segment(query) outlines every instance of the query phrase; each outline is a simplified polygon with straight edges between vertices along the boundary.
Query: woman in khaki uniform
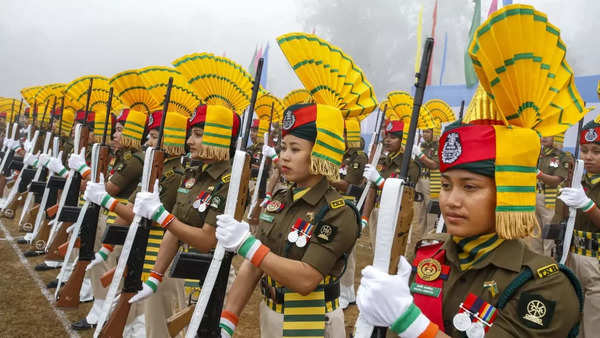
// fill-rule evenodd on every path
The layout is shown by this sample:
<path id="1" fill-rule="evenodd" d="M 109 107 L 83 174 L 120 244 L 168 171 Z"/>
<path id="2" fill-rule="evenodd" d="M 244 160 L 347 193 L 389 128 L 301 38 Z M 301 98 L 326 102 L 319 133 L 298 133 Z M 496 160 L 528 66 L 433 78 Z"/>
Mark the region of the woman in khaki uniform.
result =
<path id="1" fill-rule="evenodd" d="M 577 209 L 574 230 L 566 265 L 573 270 L 581 282 L 585 299 L 583 308 L 582 329 L 582 337 L 596 337 L 600 329 L 600 264 L 599 260 L 600 220 L 600 211 L 597 206 L 600 200 L 600 125 L 597 121 L 591 121 L 584 126 L 580 136 L 581 156 L 584 162 L 586 173 L 580 185 L 562 189 L 558 198 L 568 206 Z M 556 214 L 552 223 L 557 224 L 565 221 L 568 217 L 567 209 L 559 202 L 556 209 Z"/>
<path id="2" fill-rule="evenodd" d="M 483 116 L 467 125 L 454 125 L 441 136 L 439 152 L 442 185 L 440 205 L 448 233 L 427 236 L 408 260 L 401 256 L 397 275 L 392 276 L 371 266 L 364 269 L 357 299 L 361 317 L 374 326 L 391 327 L 391 331 L 402 337 L 564 337 L 577 335 L 582 299 L 579 283 L 571 271 L 547 257 L 532 252 L 521 239 L 540 231 L 535 214 L 535 197 L 536 167 L 540 146 L 539 135 L 559 133 L 567 127 L 559 123 L 559 117 L 574 123 L 583 116 L 575 104 L 559 112 L 540 98 L 520 97 L 537 79 L 520 83 L 525 87 L 501 85 L 512 81 L 507 72 L 496 74 L 496 62 L 504 63 L 504 58 L 484 58 L 498 51 L 489 34 L 499 39 L 507 39 L 506 30 L 495 30 L 495 25 L 525 24 L 524 30 L 539 28 L 529 16 L 534 13 L 538 19 L 545 19 L 545 15 L 526 5 L 510 5 L 496 12 L 479 28 L 469 51 L 482 86 L 495 102 L 495 115 Z M 579 98 L 576 88 L 565 86 L 557 95 Z M 521 35 L 509 37 L 516 46 L 532 46 Z M 532 63 L 515 69 L 531 75 L 540 66 Z M 512 113 L 525 102 L 536 107 L 521 109 L 517 120 Z M 560 48 L 551 42 L 545 48 Z M 574 76 L 565 70 L 564 76 Z M 532 26 L 526 26 L 527 18 Z"/>
<path id="3" fill-rule="evenodd" d="M 169 112 L 165 126 L 169 130 L 169 134 L 164 135 L 165 139 L 164 146 L 166 154 L 164 161 L 162 174 L 159 180 L 159 198 L 166 208 L 171 209 L 174 205 L 178 187 L 182 178 L 183 172 L 180 168 L 179 156 L 185 151 L 183 141 L 178 142 L 177 136 L 185 134 L 187 119 L 182 114 L 175 112 Z M 185 298 L 183 280 L 179 279 L 173 279 L 163 276 L 160 292 L 155 296 L 143 303 L 147 337 L 163 337 L 169 334 L 164 319 L 170 317 L 176 310 L 185 307 Z M 114 212 L 129 225 L 134 219 L 133 204 L 136 194 L 140 190 L 139 186 L 130 196 L 127 204 L 119 203 L 107 193 L 103 183 L 89 183 L 85 195 L 88 201 L 101 205 Z M 152 226 L 150 230 L 142 276 L 142 280 L 147 280 L 152 273 L 151 268 L 154 264 L 155 258 L 164 233 L 163 229 L 157 226 Z M 163 115 L 162 110 L 151 113 L 146 127 L 147 133 L 146 147 L 155 147 L 157 143 L 161 120 Z M 136 302 L 143 295 L 139 294 L 131 298 L 132 303 Z"/>
<path id="4" fill-rule="evenodd" d="M 339 305 L 339 278 L 344 269 L 346 257 L 351 251 L 359 232 L 357 213 L 329 183 L 328 179 L 337 179 L 337 167 L 333 173 L 311 167 L 311 160 L 315 161 L 313 144 L 323 141 L 317 130 L 338 131 L 339 139 L 343 140 L 341 131 L 319 123 L 315 115 L 339 113 L 315 104 L 304 104 L 290 107 L 284 115 L 282 149 L 278 163 L 285 178 L 294 184 L 291 188 L 277 192 L 261 213 L 258 235 L 254 237 L 249 232 L 247 223 L 237 221 L 230 216 L 224 215 L 218 217 L 217 237 L 227 250 L 236 251 L 246 258 L 229 293 L 222 319 L 223 335 L 230 336 L 235 328 L 231 325 L 240 314 L 254 288 L 259 283 L 264 299 L 260 306 L 260 324 L 262 337 L 279 337 L 291 334 L 302 336 L 309 332 L 314 336 L 345 337 L 343 313 Z M 298 322 L 285 320 L 283 316 L 294 313 L 320 318 L 301 326 Z M 293 301 L 310 301 L 320 305 L 303 309 Z M 341 113 L 338 120 L 343 128 Z M 338 146 L 343 149 L 343 141 Z"/>

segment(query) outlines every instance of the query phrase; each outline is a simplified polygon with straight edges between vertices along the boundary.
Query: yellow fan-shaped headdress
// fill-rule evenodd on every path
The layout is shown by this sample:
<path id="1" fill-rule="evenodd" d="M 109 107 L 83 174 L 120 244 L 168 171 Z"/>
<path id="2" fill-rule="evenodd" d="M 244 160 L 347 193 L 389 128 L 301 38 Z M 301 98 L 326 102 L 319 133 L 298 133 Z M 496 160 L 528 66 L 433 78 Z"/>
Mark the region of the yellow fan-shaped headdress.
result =
<path id="1" fill-rule="evenodd" d="M 89 110 L 91 112 L 95 112 L 99 114 L 104 114 L 106 111 L 106 107 L 108 99 L 110 86 L 109 78 L 98 75 L 89 75 L 87 76 L 83 76 L 76 79 L 69 83 L 65 89 L 65 94 L 69 96 L 72 100 L 77 101 L 85 109 L 90 79 L 93 79 L 93 85 L 90 97 Z M 113 96 L 111 106 L 116 107 L 122 105 L 119 96 L 114 93 Z"/>
<path id="2" fill-rule="evenodd" d="M 154 96 L 147 89 L 144 82 L 138 73 L 137 68 L 132 70 L 125 70 L 114 75 L 109 81 L 109 85 L 113 87 L 115 92 L 120 98 L 123 104 L 130 109 L 138 111 L 147 114 L 162 108 L 159 100 L 155 100 Z"/>
<path id="3" fill-rule="evenodd" d="M 504 124 L 502 114 L 500 114 L 488 95 L 480 84 L 477 88 L 469 104 L 463 117 L 463 123 L 471 123 L 481 125 L 489 125 Z"/>
<path id="4" fill-rule="evenodd" d="M 209 53 L 195 53 L 176 59 L 172 63 L 175 68 L 181 72 L 194 92 L 198 95 L 206 106 L 204 118 L 204 131 L 200 155 L 203 158 L 222 160 L 229 159 L 229 151 L 231 140 L 233 135 L 234 113 L 239 115 L 249 106 L 253 83 L 252 77 L 244 68 L 232 60 Z M 195 114 L 192 119 L 196 118 Z"/>
<path id="5" fill-rule="evenodd" d="M 255 111 L 259 119 L 259 123 L 257 137 L 257 142 L 262 143 L 264 134 L 269 131 L 269 124 L 272 115 L 272 123 L 275 123 L 281 121 L 283 113 L 283 105 L 279 99 L 273 95 L 268 93 L 265 93 L 257 98 L 255 106 Z"/>
<path id="6" fill-rule="evenodd" d="M 438 99 L 432 99 L 427 101 L 424 105 L 431 115 L 435 123 L 435 127 L 433 128 L 434 136 L 438 137 L 441 133 L 441 128 L 443 123 L 448 123 L 457 120 L 452 109 L 445 101 Z"/>
<path id="7" fill-rule="evenodd" d="M 314 101 L 310 94 L 308 90 L 304 89 L 297 89 L 289 92 L 283 99 L 283 105 L 285 109 L 293 105 L 297 104 L 310 103 Z"/>
<path id="8" fill-rule="evenodd" d="M 583 117 L 587 111 L 574 83 L 574 74 L 566 60 L 566 47 L 560 36 L 560 30 L 549 22 L 545 14 L 538 11 L 531 6 L 518 4 L 507 6 L 496 12 L 483 24 L 479 27 L 469 48 L 469 53 L 482 86 L 507 124 L 533 129 L 543 136 L 555 135 L 563 131 Z"/>
<path id="9" fill-rule="evenodd" d="M 477 30 L 468 49 L 484 93 L 477 92 L 470 105 L 467 115 L 476 114 L 470 124 L 480 124 L 482 118 L 492 124 L 463 126 L 447 131 L 440 140 L 440 170 L 445 171 L 460 165 L 464 168 L 472 164 L 495 178 L 496 188 L 495 230 L 501 239 L 514 239 L 539 234 L 539 226 L 535 215 L 536 205 L 536 184 L 537 162 L 540 150 L 540 135 L 555 135 L 563 131 L 583 117 L 586 110 L 574 83 L 574 76 L 565 59 L 566 47 L 560 37 L 558 28 L 548 22 L 546 15 L 527 5 L 509 5 L 493 13 Z M 486 98 L 492 102 L 494 110 L 489 108 Z M 493 122 L 495 117 L 499 117 L 500 123 Z"/>
<path id="10" fill-rule="evenodd" d="M 169 111 L 176 111 L 188 117 L 192 115 L 197 107 L 201 103 L 201 98 L 191 89 L 186 80 L 179 71 L 171 67 L 159 66 L 149 66 L 137 71 L 149 92 L 159 104 L 162 108 L 169 78 L 173 77 L 173 85 L 171 90 L 169 106 Z"/>
<path id="11" fill-rule="evenodd" d="M 20 100 L 19 100 L 12 98 L 0 98 L 0 112 L 6 112 L 6 122 L 8 125 L 12 119 L 14 121 L 15 116 L 18 115 L 19 111 L 20 104 Z"/>

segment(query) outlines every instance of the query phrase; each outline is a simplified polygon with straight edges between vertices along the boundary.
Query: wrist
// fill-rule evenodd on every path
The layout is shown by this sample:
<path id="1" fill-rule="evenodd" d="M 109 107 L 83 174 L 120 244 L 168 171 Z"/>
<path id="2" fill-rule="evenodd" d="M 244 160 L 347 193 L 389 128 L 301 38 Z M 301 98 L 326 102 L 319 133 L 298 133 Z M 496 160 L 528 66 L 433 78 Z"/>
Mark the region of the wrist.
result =
<path id="1" fill-rule="evenodd" d="M 378 189 L 382 190 L 385 182 L 385 179 L 381 176 L 379 175 L 377 179 L 374 182 Z"/>
<path id="2" fill-rule="evenodd" d="M 273 163 L 277 163 L 279 159 L 279 157 L 276 153 L 274 154 L 271 156 L 270 156 Z"/>
<path id="3" fill-rule="evenodd" d="M 166 210 L 162 204 L 160 204 L 160 205 L 156 212 L 152 215 L 152 220 L 159 224 L 162 228 L 167 228 L 168 225 L 173 221 L 175 217 L 170 213 Z"/>
<path id="4" fill-rule="evenodd" d="M 61 170 L 56 173 L 57 175 L 62 177 L 66 177 L 68 172 L 66 168 L 63 166 Z"/>
<path id="5" fill-rule="evenodd" d="M 232 312 L 227 310 L 223 310 L 221 316 L 220 320 L 219 327 L 224 330 L 231 336 L 233 336 L 233 334 L 238 323 L 239 319 L 237 315 L 236 315 Z"/>
<path id="6" fill-rule="evenodd" d="M 263 260 L 270 251 L 268 247 L 262 244 L 260 240 L 256 239 L 253 235 L 249 234 L 242 244 L 238 250 L 238 254 L 239 254 L 251 262 L 254 266 L 259 267 Z"/>
<path id="7" fill-rule="evenodd" d="M 368 221 L 367 217 L 363 216 L 361 218 L 361 225 L 363 229 L 368 226 Z"/>
<path id="8" fill-rule="evenodd" d="M 162 281 L 162 276 L 153 271 L 151 271 L 150 275 L 146 281 L 145 280 L 145 284 L 149 286 L 153 291 L 155 293 L 158 287 L 158 286 Z"/>
<path id="9" fill-rule="evenodd" d="M 408 337 L 431 338 L 435 337 L 440 328 L 437 325 L 429 320 L 413 302 L 409 307 L 392 325 L 390 329 L 395 333 L 402 337 Z"/>
<path id="10" fill-rule="evenodd" d="M 591 199 L 582 207 L 582 211 L 585 213 L 588 213 L 592 211 L 596 206 L 596 205 Z"/>
<path id="11" fill-rule="evenodd" d="M 101 249 L 98 252 L 98 253 L 102 258 L 105 262 L 107 259 L 109 254 L 113 251 L 114 247 L 111 245 L 107 244 L 103 244 Z"/>
<path id="12" fill-rule="evenodd" d="M 114 211 L 114 210 L 119 202 L 114 198 L 107 193 L 106 192 L 104 196 L 101 200 L 101 206 L 109 210 L 110 211 Z"/>
<path id="13" fill-rule="evenodd" d="M 89 166 L 86 165 L 88 164 L 84 164 L 77 168 L 77 172 L 79 172 L 82 177 L 82 178 L 86 179 L 89 175 L 91 172 L 91 170 Z"/>

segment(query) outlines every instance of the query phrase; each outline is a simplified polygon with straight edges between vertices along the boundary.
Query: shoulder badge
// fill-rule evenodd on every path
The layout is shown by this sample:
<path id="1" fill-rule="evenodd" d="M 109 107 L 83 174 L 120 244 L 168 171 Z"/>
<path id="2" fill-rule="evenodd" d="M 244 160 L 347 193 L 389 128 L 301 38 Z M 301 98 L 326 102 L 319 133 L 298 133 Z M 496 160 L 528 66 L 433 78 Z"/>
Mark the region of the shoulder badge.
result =
<path id="1" fill-rule="evenodd" d="M 123 156 L 124 160 L 129 160 L 133 157 L 132 156 L 131 152 L 127 151 L 129 152 L 125 152 Z"/>
<path id="2" fill-rule="evenodd" d="M 282 208 L 283 210 L 283 205 L 280 201 L 276 200 L 272 200 L 267 204 L 266 209 L 267 211 L 272 213 L 275 212 L 279 212 Z"/>
<path id="3" fill-rule="evenodd" d="M 162 174 L 164 178 L 168 178 L 175 174 L 175 171 L 172 169 L 169 170 Z"/>
<path id="4" fill-rule="evenodd" d="M 442 150 L 442 162 L 446 164 L 450 164 L 454 162 L 459 158 L 462 153 L 462 146 L 460 140 L 459 134 L 457 132 L 453 132 L 448 134 L 447 138 Z"/>
<path id="5" fill-rule="evenodd" d="M 547 277 L 559 272 L 559 269 L 557 264 L 553 263 L 554 264 L 547 265 L 538 269 L 537 270 L 537 274 L 540 279 Z"/>
<path id="6" fill-rule="evenodd" d="M 336 209 L 341 207 L 345 205 L 345 202 L 343 198 L 342 198 L 335 200 L 331 202 L 330 203 L 330 208 L 332 209 Z"/>
<path id="7" fill-rule="evenodd" d="M 221 179 L 223 183 L 229 183 L 231 178 L 231 174 L 227 174 L 223 176 L 222 177 Z"/>
<path id="8" fill-rule="evenodd" d="M 520 297 L 518 306 L 519 318 L 522 323 L 528 327 L 535 329 L 547 328 L 552 319 L 556 302 L 546 299 L 540 295 L 527 293 L 523 292 Z"/>
<path id="9" fill-rule="evenodd" d="M 318 227 L 317 232 L 317 238 L 322 242 L 326 243 L 331 242 L 334 238 L 337 232 L 337 227 L 333 225 L 325 224 L 321 223 Z"/>
<path id="10" fill-rule="evenodd" d="M 221 196 L 217 195 L 213 197 L 212 197 L 210 206 L 213 208 L 217 209 L 221 209 L 222 204 L 223 200 L 223 199 Z"/>

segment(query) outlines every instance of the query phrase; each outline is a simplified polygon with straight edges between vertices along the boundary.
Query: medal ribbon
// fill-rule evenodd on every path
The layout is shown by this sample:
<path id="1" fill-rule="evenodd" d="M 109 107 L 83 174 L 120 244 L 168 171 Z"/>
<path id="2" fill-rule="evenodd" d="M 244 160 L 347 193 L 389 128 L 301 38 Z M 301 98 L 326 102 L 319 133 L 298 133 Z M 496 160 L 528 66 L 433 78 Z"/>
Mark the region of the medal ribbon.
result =
<path id="1" fill-rule="evenodd" d="M 471 312 L 472 318 L 472 322 L 482 321 L 483 326 L 486 333 L 495 319 L 497 314 L 497 311 L 495 307 L 478 297 L 471 293 L 469 294 L 463 303 L 461 308 L 458 313 L 463 312 L 465 309 Z"/>
<path id="2" fill-rule="evenodd" d="M 418 293 L 413 293 L 414 304 L 421 310 L 423 314 L 440 328 L 440 330 L 444 331 L 444 322 L 442 312 L 443 288 L 443 275 L 449 275 L 449 266 L 445 265 L 445 250 L 439 250 L 443 243 L 438 243 L 440 244 L 425 246 L 417 249 L 415 260 L 413 262 L 413 266 L 417 266 L 421 261 L 427 258 L 432 258 L 438 261 L 442 267 L 441 275 L 436 280 L 430 281 L 424 281 L 417 273 L 415 276 L 415 283 L 429 287 L 439 289 L 439 294 L 435 297 Z"/>
<path id="3" fill-rule="evenodd" d="M 209 192 L 203 191 L 197 196 L 196 200 L 198 201 L 198 200 L 202 203 L 204 203 L 210 196 Z"/>

